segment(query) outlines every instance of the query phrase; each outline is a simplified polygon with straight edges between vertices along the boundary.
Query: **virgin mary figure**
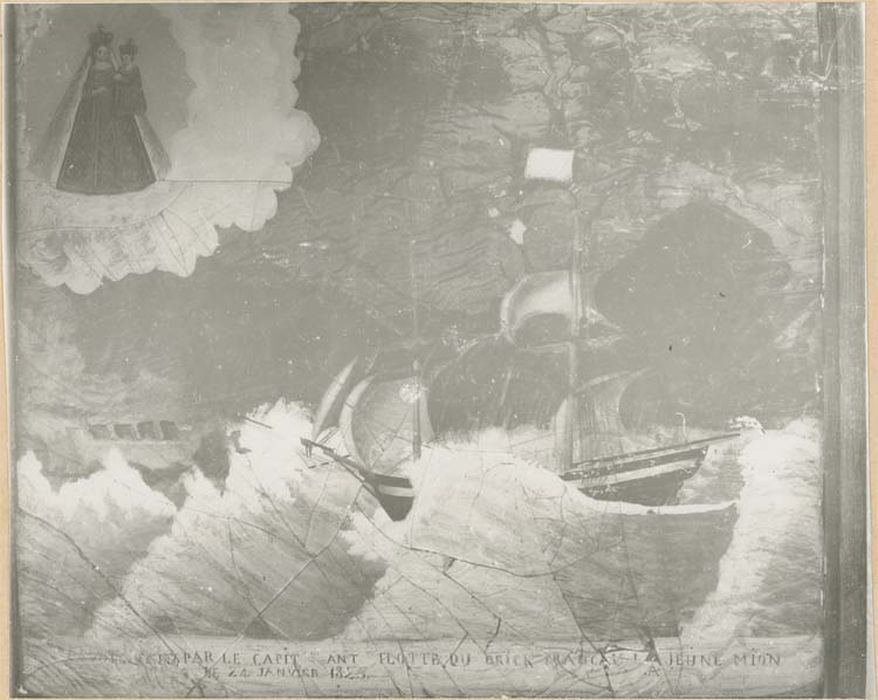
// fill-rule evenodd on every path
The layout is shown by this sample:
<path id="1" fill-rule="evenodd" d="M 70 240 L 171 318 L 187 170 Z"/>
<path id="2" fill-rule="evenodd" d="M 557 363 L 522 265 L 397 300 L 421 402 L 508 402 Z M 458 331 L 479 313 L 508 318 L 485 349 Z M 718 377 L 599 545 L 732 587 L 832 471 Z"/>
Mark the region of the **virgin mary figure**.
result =
<path id="1" fill-rule="evenodd" d="M 31 167 L 36 173 L 51 182 L 60 190 L 83 194 L 115 194 L 142 190 L 155 182 L 167 172 L 169 165 L 168 157 L 145 117 L 146 104 L 141 85 L 139 70 L 132 64 L 136 50 L 130 41 L 125 48 L 122 69 L 118 68 L 111 48 L 113 36 L 100 27 L 89 36 L 90 46 L 86 56 L 54 115 L 42 143 L 36 152 Z"/>

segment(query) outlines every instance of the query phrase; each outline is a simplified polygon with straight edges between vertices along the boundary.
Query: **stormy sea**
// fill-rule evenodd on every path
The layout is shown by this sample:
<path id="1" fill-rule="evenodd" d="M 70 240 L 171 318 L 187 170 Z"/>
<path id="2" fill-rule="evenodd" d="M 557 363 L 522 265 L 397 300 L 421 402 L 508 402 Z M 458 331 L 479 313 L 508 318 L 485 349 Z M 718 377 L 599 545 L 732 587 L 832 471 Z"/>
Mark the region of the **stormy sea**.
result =
<path id="1" fill-rule="evenodd" d="M 20 6 L 14 29 L 16 163 L 25 169 L 71 86 L 89 34 L 98 25 L 137 42 L 149 115 L 174 167 L 166 179 L 140 191 L 79 196 L 32 172 L 16 172 L 11 332 L 14 659 L 19 696 L 624 696 L 628 697 L 813 696 L 822 692 L 822 436 L 823 296 L 822 67 L 815 5 L 769 8 L 756 4 L 580 5 L 296 4 Z M 508 427 L 524 445 L 585 382 L 593 420 L 610 419 L 595 397 L 605 376 L 643 375 L 614 402 L 614 437 L 655 425 L 693 441 L 726 433 L 668 506 L 592 499 L 537 455 L 510 450 Z M 339 371 L 353 361 L 421 380 L 447 422 L 406 468 L 416 494 L 408 518 L 393 522 L 360 480 L 319 449 L 306 455 L 323 394 Z M 510 315 L 511 298 L 548 276 L 561 283 Z M 534 152 L 567 165 L 534 174 Z"/>
<path id="2" fill-rule="evenodd" d="M 287 644 L 319 641 L 326 650 L 338 644 L 408 640 L 469 641 L 482 648 L 506 644 L 587 640 L 590 645 L 673 636 L 679 645 L 753 638 L 815 637 L 820 629 L 819 425 L 810 420 L 794 420 L 781 429 L 765 430 L 754 420 L 738 438 L 714 447 L 700 472 L 683 487 L 677 507 L 656 508 L 590 499 L 541 466 L 489 448 L 491 434 L 470 443 L 430 444 L 410 473 L 418 495 L 410 518 L 392 523 L 358 480 L 332 462 L 305 456 L 299 440 L 312 434 L 308 410 L 284 401 L 257 409 L 239 423 L 227 425 L 229 472 L 222 481 L 205 476 L 195 464 L 177 476 L 185 496 L 176 504 L 159 488 L 150 487 L 118 448 L 108 449 L 97 472 L 54 488 L 33 451 L 18 460 L 18 548 L 20 624 L 30 640 L 76 637 L 96 646 L 150 638 L 197 648 L 199 638 L 222 638 L 231 649 L 253 640 L 279 640 Z M 72 682 L 86 694 L 94 678 L 69 664 L 28 664 L 29 687 L 47 694 Z M 583 687 L 562 678 L 554 691 L 572 694 Z M 24 648 L 36 656 L 50 652 L 36 641 Z M 441 679 L 433 689 L 454 689 Z"/>

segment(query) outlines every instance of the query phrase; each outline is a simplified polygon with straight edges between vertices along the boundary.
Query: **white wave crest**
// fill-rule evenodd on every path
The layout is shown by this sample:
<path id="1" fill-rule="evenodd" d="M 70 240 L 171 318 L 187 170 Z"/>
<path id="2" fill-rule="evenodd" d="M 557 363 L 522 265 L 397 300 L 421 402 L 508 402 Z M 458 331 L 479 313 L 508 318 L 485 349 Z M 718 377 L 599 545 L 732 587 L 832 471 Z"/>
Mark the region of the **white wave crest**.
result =
<path id="1" fill-rule="evenodd" d="M 685 631 L 688 638 L 715 637 L 751 636 L 775 625 L 779 628 L 808 624 L 807 618 L 819 616 L 820 557 L 822 537 L 820 527 L 820 431 L 816 422 L 803 419 L 794 421 L 781 430 L 752 430 L 743 437 L 746 441 L 738 456 L 744 479 L 739 505 L 739 517 L 731 544 L 721 563 L 719 580 L 716 589 Z"/>
<path id="2" fill-rule="evenodd" d="M 107 533 L 130 533 L 124 518 L 172 515 L 172 521 L 143 547 L 113 594 L 102 595 L 89 633 L 112 639 L 158 630 L 169 633 L 295 638 L 453 638 L 525 640 L 594 638 L 604 641 L 675 635 L 680 622 L 689 638 L 700 632 L 714 640 L 760 630 L 772 620 L 766 599 L 777 591 L 776 568 L 789 578 L 780 554 L 791 546 L 812 557 L 818 536 L 814 487 L 817 431 L 813 424 L 799 421 L 783 431 L 755 432 L 737 444 L 746 482 L 735 526 L 735 509 L 727 504 L 697 504 L 658 508 L 590 499 L 546 469 L 511 455 L 489 434 L 470 442 L 425 445 L 423 457 L 408 469 L 417 494 L 411 513 L 404 522 L 391 522 L 357 479 L 318 452 L 306 457 L 298 440 L 311 434 L 309 413 L 296 404 L 281 402 L 256 411 L 238 425 L 227 426 L 230 472 L 219 485 L 194 470 L 184 477 L 188 498 L 178 512 L 151 493 L 117 454 L 102 471 L 53 493 L 32 454 L 19 463 L 21 502 L 96 548 L 113 540 Z"/>
<path id="3" fill-rule="evenodd" d="M 280 402 L 252 413 L 245 421 L 228 429 L 237 433 L 229 446 L 230 470 L 221 489 L 196 472 L 186 478 L 188 498 L 176 516 L 169 532 L 153 542 L 146 558 L 136 563 L 125 579 L 121 598 L 101 607 L 92 633 L 110 638 L 148 633 L 145 623 L 163 632 L 297 638 L 324 638 L 342 627 L 359 606 L 384 567 L 351 554 L 341 534 L 361 487 L 358 481 L 332 465 L 316 465 L 305 457 L 298 438 L 310 435 L 311 424 L 306 411 L 297 405 Z"/>
<path id="4" fill-rule="evenodd" d="M 105 456 L 101 469 L 86 477 L 62 484 L 56 491 L 42 472 L 42 465 L 33 452 L 26 453 L 17 463 L 18 506 L 23 509 L 40 517 L 65 530 L 74 538 L 92 539 L 99 531 L 105 539 L 114 534 L 121 538 L 130 537 L 132 530 L 152 529 L 174 515 L 176 508 L 169 500 L 146 485 L 138 472 L 128 464 L 118 450 L 112 449 Z"/>

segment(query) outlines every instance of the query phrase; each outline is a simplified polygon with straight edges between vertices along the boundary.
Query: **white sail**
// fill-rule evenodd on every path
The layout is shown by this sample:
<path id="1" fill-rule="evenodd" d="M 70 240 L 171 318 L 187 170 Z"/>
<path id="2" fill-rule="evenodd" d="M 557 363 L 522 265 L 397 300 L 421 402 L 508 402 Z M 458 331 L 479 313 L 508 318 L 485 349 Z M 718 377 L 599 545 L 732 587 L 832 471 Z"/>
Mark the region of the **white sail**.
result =
<path id="1" fill-rule="evenodd" d="M 398 467 L 411 459 L 413 452 L 414 424 L 414 411 L 419 410 L 420 440 L 426 442 L 432 439 L 433 433 L 427 411 L 426 393 L 414 377 L 394 380 L 379 380 L 374 377 L 368 377 L 355 386 L 346 399 L 341 409 L 339 423 L 345 446 L 353 458 L 368 468 L 385 473 L 391 473 Z"/>
<path id="2" fill-rule="evenodd" d="M 569 320 L 574 314 L 575 302 L 573 297 L 570 272 L 562 270 L 529 274 L 522 277 L 504 297 L 500 310 L 501 332 L 513 343 L 519 330 L 531 319 L 543 315 L 551 314 L 563 316 Z M 590 327 L 603 326 L 609 329 L 618 330 L 616 326 L 608 321 L 594 306 L 594 286 L 597 281 L 596 276 L 590 279 L 585 277 L 581 286 L 582 324 L 583 335 L 588 337 Z"/>
<path id="3" fill-rule="evenodd" d="M 372 382 L 373 377 L 368 377 L 356 385 L 344 400 L 341 406 L 338 423 L 346 449 L 354 460 L 361 464 L 367 465 L 359 451 L 355 434 L 355 411 L 361 397 Z"/>
<path id="4" fill-rule="evenodd" d="M 580 401 L 584 403 L 592 421 L 594 432 L 614 435 L 622 435 L 628 432 L 621 420 L 620 409 L 621 400 L 624 393 L 633 382 L 648 371 L 644 369 L 635 372 L 625 371 L 604 375 L 588 381 L 579 390 Z"/>
<path id="5" fill-rule="evenodd" d="M 575 411 L 570 411 L 569 400 L 564 400 L 557 413 L 554 422 L 556 433 L 556 449 L 561 452 L 566 441 L 567 431 L 573 431 L 575 443 L 578 447 L 577 459 L 587 459 L 621 451 L 631 446 L 618 444 L 629 434 L 621 419 L 620 408 L 622 397 L 630 385 L 649 370 L 644 369 L 636 371 L 623 371 L 600 376 L 587 381 L 578 388 Z"/>
<path id="6" fill-rule="evenodd" d="M 338 424 L 340 412 L 346 396 L 354 380 L 353 371 L 359 358 L 355 358 L 342 369 L 333 379 L 322 398 L 313 422 L 312 439 L 317 440 L 323 431 Z"/>

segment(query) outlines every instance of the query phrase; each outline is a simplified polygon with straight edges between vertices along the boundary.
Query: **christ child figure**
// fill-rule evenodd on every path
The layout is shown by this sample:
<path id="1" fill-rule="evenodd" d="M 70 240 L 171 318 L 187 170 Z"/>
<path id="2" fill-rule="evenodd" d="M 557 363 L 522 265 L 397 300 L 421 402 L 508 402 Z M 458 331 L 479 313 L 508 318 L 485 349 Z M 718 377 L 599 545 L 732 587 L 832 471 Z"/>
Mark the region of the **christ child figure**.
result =
<path id="1" fill-rule="evenodd" d="M 142 86 L 140 71 L 136 63 L 137 46 L 129 40 L 119 47 L 120 65 L 113 77 L 114 83 L 114 128 L 116 139 L 116 147 L 117 185 L 121 191 L 130 191 L 142 189 L 155 181 L 155 173 L 142 136 L 146 102 Z"/>
<path id="2" fill-rule="evenodd" d="M 140 71 L 136 63 L 137 46 L 130 39 L 124 44 L 119 47 L 120 65 L 114 76 L 116 83 L 116 90 L 115 109 L 117 116 L 142 115 L 146 112 L 146 103 L 142 87 Z"/>

